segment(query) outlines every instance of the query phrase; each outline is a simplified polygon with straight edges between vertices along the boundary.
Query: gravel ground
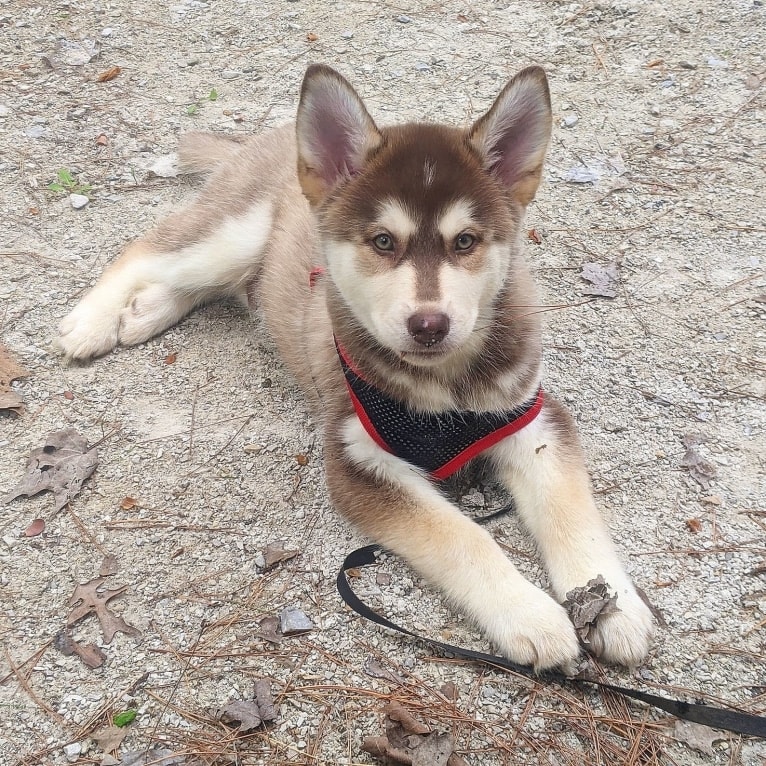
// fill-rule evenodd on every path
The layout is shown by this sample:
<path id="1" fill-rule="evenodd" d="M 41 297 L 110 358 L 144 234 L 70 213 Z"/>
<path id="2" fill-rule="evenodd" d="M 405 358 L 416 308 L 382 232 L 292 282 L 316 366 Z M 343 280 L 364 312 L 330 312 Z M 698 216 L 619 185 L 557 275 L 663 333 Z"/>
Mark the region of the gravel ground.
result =
<path id="1" fill-rule="evenodd" d="M 664 617 L 649 660 L 633 673 L 605 667 L 607 679 L 677 696 L 695 689 L 757 713 L 766 707 L 765 650 L 766 258 L 763 198 L 766 21 L 762 1 L 413 3 L 182 0 L 176 3 L 0 0 L 0 169 L 2 176 L 0 339 L 31 374 L 13 385 L 27 405 L 22 417 L 0 415 L 0 493 L 18 482 L 28 455 L 52 431 L 73 427 L 99 446 L 99 466 L 69 507 L 54 514 L 50 494 L 0 505 L 0 710 L 0 764 L 131 763 L 129 753 L 156 744 L 178 754 L 174 763 L 371 764 L 360 743 L 382 729 L 384 702 L 397 698 L 439 730 L 451 730 L 468 764 L 764 764 L 766 745 L 721 733 L 694 742 L 667 717 L 600 696 L 535 684 L 474 666 L 433 657 L 426 647 L 371 626 L 343 609 L 333 583 L 344 554 L 360 542 L 327 505 L 317 435 L 258 322 L 230 304 L 207 307 L 149 344 L 116 352 L 86 367 L 64 368 L 51 348 L 57 322 L 121 248 L 193 191 L 189 181 L 152 175 L 147 169 L 174 149 L 182 132 L 207 128 L 241 135 L 293 119 L 302 72 L 311 61 L 325 61 L 350 77 L 380 122 L 421 118 L 465 124 L 482 111 L 516 69 L 536 61 L 547 68 L 554 97 L 555 129 L 546 178 L 527 221 L 542 241 L 527 247 L 549 305 L 546 386 L 570 404 L 580 424 L 599 501 L 635 578 Z M 390 616 L 433 636 L 484 647 L 481 639 L 400 563 L 389 560 L 358 578 L 356 588 Z M 74 640 L 99 646 L 106 660 L 95 670 L 57 650 L 52 641 L 65 625 L 74 588 L 96 576 L 108 552 L 118 565 L 104 585 L 128 590 L 109 605 L 142 635 L 117 634 L 109 645 L 92 616 L 70 629 Z M 269 729 L 235 739 L 214 717 L 227 700 L 248 698 L 258 677 L 270 677 L 279 717 Z M 301 608 L 314 622 L 314 631 L 273 644 L 258 636 L 260 619 L 290 606 Z M 512 516 L 492 525 L 531 579 L 545 584 L 529 542 Z M 585 262 L 619 266 L 615 299 L 588 296 L 580 271 Z M 139 713 L 113 758 L 90 736 L 129 707 Z M 300 554 L 265 572 L 262 550 L 277 539 Z M 710 480 L 683 466 L 689 436 L 695 434 Z M 23 533 L 34 518 L 45 518 L 45 532 L 28 538 Z M 370 658 L 401 679 L 373 677 Z M 456 702 L 438 691 L 446 681 L 456 685 Z M 64 191 L 46 189 L 66 169 Z M 90 198 L 75 210 L 69 191 Z"/>

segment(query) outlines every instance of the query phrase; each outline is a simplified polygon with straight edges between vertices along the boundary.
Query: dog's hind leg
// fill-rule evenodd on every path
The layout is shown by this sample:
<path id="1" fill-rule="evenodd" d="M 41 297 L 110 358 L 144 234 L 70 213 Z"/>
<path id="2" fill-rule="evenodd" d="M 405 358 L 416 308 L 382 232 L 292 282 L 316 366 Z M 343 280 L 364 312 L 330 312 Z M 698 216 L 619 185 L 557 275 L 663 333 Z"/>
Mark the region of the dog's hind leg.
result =
<path id="1" fill-rule="evenodd" d="M 170 327 L 200 304 L 227 295 L 245 296 L 248 282 L 256 268 L 269 237 L 273 215 L 273 204 L 266 199 L 256 203 L 239 215 L 210 222 L 210 210 L 201 198 L 184 211 L 169 218 L 148 235 L 129 246 L 120 258 L 106 270 L 97 283 L 61 323 L 57 345 L 68 360 L 85 359 L 106 353 L 119 344 L 132 345 L 142 342 Z"/>

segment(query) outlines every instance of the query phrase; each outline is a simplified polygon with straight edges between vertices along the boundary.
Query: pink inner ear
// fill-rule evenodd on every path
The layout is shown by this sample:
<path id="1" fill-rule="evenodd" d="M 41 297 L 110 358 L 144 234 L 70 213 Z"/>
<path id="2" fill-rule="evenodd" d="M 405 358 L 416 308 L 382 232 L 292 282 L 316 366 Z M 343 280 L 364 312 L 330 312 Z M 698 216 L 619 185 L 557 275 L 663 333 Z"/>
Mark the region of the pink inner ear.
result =
<path id="1" fill-rule="evenodd" d="M 362 102 L 350 86 L 338 76 L 320 76 L 309 82 L 300 107 L 298 120 L 299 142 L 304 161 L 316 172 L 329 188 L 359 171 L 369 148 L 374 144 L 377 131 Z"/>
<path id="2" fill-rule="evenodd" d="M 475 146 L 483 153 L 488 168 L 506 185 L 512 187 L 531 174 L 538 173 L 549 141 L 551 120 L 550 104 L 544 79 L 526 77 L 522 74 L 512 80 L 487 114 L 476 123 L 473 130 Z"/>
<path id="3" fill-rule="evenodd" d="M 311 151 L 319 161 L 319 172 L 323 180 L 328 183 L 333 183 L 342 176 L 350 174 L 352 148 L 348 133 L 330 113 L 323 111 L 314 116 L 313 123 L 314 134 L 311 143 Z"/>
<path id="4" fill-rule="evenodd" d="M 548 143 L 547 116 L 533 104 L 531 108 L 522 109 L 512 114 L 504 115 L 490 131 L 487 137 L 490 169 L 509 185 L 518 180 L 537 167 Z"/>

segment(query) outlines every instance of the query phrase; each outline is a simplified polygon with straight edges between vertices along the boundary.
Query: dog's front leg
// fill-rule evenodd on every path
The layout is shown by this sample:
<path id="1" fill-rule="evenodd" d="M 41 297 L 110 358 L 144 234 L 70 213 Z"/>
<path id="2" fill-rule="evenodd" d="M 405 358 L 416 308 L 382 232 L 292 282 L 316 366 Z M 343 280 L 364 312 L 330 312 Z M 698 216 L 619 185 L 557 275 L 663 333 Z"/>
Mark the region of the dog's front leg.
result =
<path id="1" fill-rule="evenodd" d="M 466 517 L 442 495 L 422 473 L 403 461 L 383 451 L 368 435 L 357 418 L 352 415 L 336 435 L 329 434 L 325 447 L 328 481 L 332 499 L 337 508 L 367 535 L 407 560 L 418 572 L 444 592 L 458 608 L 472 618 L 502 654 L 519 663 L 533 665 L 538 669 L 569 666 L 580 653 L 578 639 L 564 609 L 520 574 L 485 530 Z"/>
<path id="2" fill-rule="evenodd" d="M 637 593 L 618 557 L 606 527 L 594 503 L 575 426 L 567 411 L 556 400 L 548 399 L 540 416 L 530 424 L 492 449 L 491 455 L 501 478 L 512 495 L 522 519 L 535 538 L 545 562 L 556 597 L 562 601 L 568 592 L 600 574 L 617 594 L 617 606 L 620 611 L 600 617 L 591 640 L 594 653 L 608 661 L 633 667 L 646 657 L 653 630 L 651 613 Z"/>

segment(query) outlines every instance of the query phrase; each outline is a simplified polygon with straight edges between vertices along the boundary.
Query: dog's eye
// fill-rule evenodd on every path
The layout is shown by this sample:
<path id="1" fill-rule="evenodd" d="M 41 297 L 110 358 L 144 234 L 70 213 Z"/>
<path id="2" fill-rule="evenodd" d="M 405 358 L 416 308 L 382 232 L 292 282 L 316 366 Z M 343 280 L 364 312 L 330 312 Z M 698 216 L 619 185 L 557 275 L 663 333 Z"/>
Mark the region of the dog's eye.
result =
<path id="1" fill-rule="evenodd" d="M 465 253 L 473 249 L 477 241 L 475 236 L 467 232 L 463 232 L 456 237 L 454 245 L 457 252 Z"/>
<path id="2" fill-rule="evenodd" d="M 385 252 L 390 252 L 394 251 L 394 239 L 388 234 L 383 233 L 373 237 L 372 243 L 377 250 Z"/>

